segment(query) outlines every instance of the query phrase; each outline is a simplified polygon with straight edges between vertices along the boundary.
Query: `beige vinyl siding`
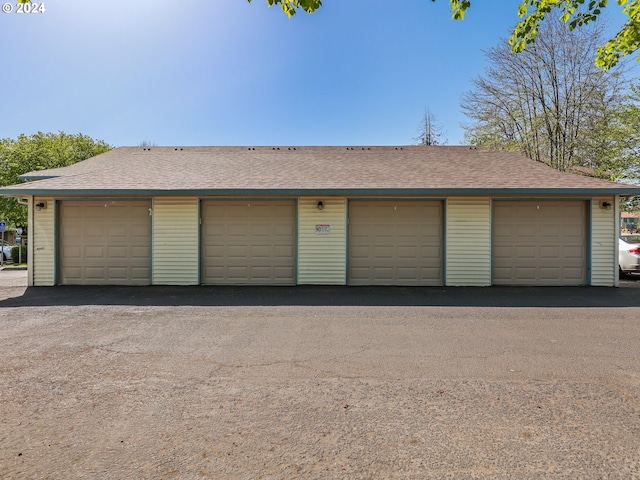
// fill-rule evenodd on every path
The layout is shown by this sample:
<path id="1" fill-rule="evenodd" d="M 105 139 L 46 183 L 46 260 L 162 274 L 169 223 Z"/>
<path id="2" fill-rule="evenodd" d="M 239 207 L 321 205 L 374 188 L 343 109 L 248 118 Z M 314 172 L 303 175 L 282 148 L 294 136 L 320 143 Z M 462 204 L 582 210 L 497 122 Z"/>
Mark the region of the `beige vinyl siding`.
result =
<path id="1" fill-rule="evenodd" d="M 342 285 L 346 284 L 346 199 L 342 197 L 315 197 L 313 198 L 300 198 L 298 206 L 298 284 L 329 284 Z M 319 201 L 323 201 L 323 210 L 318 210 L 317 205 Z"/>
<path id="2" fill-rule="evenodd" d="M 152 284 L 157 285 L 197 285 L 199 281 L 199 253 L 198 249 L 199 227 L 199 200 L 195 197 L 155 197 L 153 201 L 152 257 Z"/>
<path id="3" fill-rule="evenodd" d="M 446 285 L 451 286 L 491 286 L 491 203 L 489 197 L 452 197 L 446 201 Z"/>
<path id="4" fill-rule="evenodd" d="M 55 284 L 55 258 L 56 254 L 55 247 L 55 212 L 56 206 L 53 198 L 47 197 L 34 197 L 33 201 L 33 205 L 43 202 L 46 202 L 46 207 L 37 212 L 34 207 L 33 216 L 33 227 L 29 241 L 33 250 L 33 284 L 36 286 L 51 286 Z"/>
<path id="5" fill-rule="evenodd" d="M 618 267 L 617 254 L 617 247 L 616 216 L 618 215 L 617 208 L 614 208 L 618 198 L 611 196 L 605 197 L 598 197 L 593 199 L 591 208 L 592 212 L 591 237 L 591 285 L 598 286 L 614 286 Z M 609 202 L 612 206 L 611 210 L 606 210 L 600 206 L 603 201 Z"/>

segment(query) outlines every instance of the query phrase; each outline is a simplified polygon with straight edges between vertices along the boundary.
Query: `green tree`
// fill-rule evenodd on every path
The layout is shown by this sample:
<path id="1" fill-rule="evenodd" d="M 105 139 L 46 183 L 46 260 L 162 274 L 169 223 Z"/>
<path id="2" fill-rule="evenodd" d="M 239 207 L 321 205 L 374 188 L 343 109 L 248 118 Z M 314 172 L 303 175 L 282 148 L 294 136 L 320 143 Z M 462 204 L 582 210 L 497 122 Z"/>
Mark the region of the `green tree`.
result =
<path id="1" fill-rule="evenodd" d="M 567 25 L 570 30 L 586 25 L 598 19 L 602 12 L 607 6 L 608 0 L 520 0 L 517 13 L 521 20 L 516 25 L 509 40 L 513 50 L 520 53 L 530 44 L 534 42 L 538 34 L 540 24 L 553 12 Z M 600 45 L 595 56 L 596 64 L 605 71 L 616 65 L 621 57 L 633 53 L 640 48 L 640 0 L 616 0 L 618 5 L 623 7 L 623 12 L 628 18 L 614 37 Z M 278 4 L 290 18 L 300 9 L 308 13 L 313 13 L 322 6 L 322 2 L 318 0 L 267 0 L 269 7 Z M 449 0 L 451 5 L 452 17 L 457 20 L 463 19 L 467 10 L 471 7 L 471 0 Z M 640 61 L 640 56 L 636 59 Z"/>
<path id="2" fill-rule="evenodd" d="M 514 53 L 505 40 L 487 52 L 485 73 L 473 81 L 474 89 L 462 95 L 461 107 L 472 122 L 465 126 L 465 136 L 470 143 L 524 152 L 529 158 L 546 163 L 561 171 L 570 171 L 580 167 L 603 177 L 619 176 L 628 168 L 630 157 L 622 158 L 612 135 L 614 131 L 619 131 L 618 139 L 623 135 L 621 120 L 624 110 L 627 85 L 622 70 L 606 72 L 599 69 L 590 59 L 602 37 L 601 27 L 595 25 L 584 29 L 569 31 L 557 20 L 547 19 L 541 26 L 537 41 L 527 50 L 518 54 Z"/>
<path id="3" fill-rule="evenodd" d="M 271 6 L 279 4 L 284 12 L 290 17 L 296 14 L 297 9 L 300 9 L 308 13 L 313 13 L 322 6 L 322 2 L 319 0 L 266 0 L 268 5 Z M 249 4 L 252 0 L 248 0 Z"/>
<path id="4" fill-rule="evenodd" d="M 640 85 L 633 85 L 631 89 L 631 94 L 627 97 L 622 105 L 614 111 L 605 129 L 596 138 L 602 137 L 607 161 L 606 166 L 614 178 L 633 183 L 640 183 Z"/>
<path id="5" fill-rule="evenodd" d="M 80 134 L 52 133 L 45 133 L 39 132 L 30 136 L 21 135 L 16 139 L 8 138 L 0 139 L 0 186 L 12 185 L 20 182 L 18 177 L 27 172 L 67 166 L 108 151 L 114 147 L 100 140 L 95 140 L 88 136 Z M 18 203 L 15 198 L 5 197 L 0 197 L 0 218 L 7 220 L 9 225 L 27 225 L 27 215 L 26 206 Z"/>

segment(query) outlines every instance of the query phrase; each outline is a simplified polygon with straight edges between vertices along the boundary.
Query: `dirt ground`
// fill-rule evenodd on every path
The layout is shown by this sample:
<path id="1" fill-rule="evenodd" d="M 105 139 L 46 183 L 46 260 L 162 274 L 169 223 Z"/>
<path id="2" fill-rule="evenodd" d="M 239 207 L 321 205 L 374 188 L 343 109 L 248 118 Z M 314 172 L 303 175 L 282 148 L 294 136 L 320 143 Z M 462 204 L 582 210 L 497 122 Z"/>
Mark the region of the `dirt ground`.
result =
<path id="1" fill-rule="evenodd" d="M 0 479 L 287 479 L 586 478 L 640 478 L 640 306 L 632 301 L 632 289 L 511 290 L 389 289 L 238 289 L 209 287 L 175 288 L 25 288 L 25 274 L 0 270 Z"/>

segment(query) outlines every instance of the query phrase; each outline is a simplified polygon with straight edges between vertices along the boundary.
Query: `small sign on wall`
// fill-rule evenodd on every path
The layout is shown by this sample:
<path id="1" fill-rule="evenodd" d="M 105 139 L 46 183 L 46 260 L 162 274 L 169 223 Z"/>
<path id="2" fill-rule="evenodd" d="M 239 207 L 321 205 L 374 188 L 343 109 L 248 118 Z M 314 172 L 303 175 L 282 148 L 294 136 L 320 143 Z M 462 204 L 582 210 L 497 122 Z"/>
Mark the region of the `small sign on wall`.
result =
<path id="1" fill-rule="evenodd" d="M 323 235 L 330 234 L 330 225 L 328 224 L 316 224 L 315 228 L 315 232 L 316 234 Z"/>

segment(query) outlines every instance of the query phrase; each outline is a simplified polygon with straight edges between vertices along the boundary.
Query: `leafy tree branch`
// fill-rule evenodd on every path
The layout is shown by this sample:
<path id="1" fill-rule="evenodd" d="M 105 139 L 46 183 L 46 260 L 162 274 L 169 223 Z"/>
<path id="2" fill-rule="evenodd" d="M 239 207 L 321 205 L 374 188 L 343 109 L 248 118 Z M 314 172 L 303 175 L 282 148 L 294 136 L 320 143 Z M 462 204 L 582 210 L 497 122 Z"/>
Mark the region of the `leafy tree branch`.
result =
<path id="1" fill-rule="evenodd" d="M 521 52 L 536 40 L 541 22 L 553 13 L 564 22 L 569 30 L 585 26 L 597 20 L 607 6 L 609 0 L 521 0 L 516 13 L 521 19 L 514 28 L 509 42 L 514 52 Z M 628 17 L 615 36 L 598 47 L 594 62 L 603 70 L 607 71 L 618 63 L 621 57 L 634 53 L 640 48 L 640 0 L 616 0 L 617 4 L 623 8 L 623 13 Z M 296 14 L 298 9 L 312 14 L 322 6 L 321 0 L 266 0 L 269 6 L 280 5 L 283 11 L 290 17 Z M 471 7 L 471 0 L 449 0 L 453 19 L 460 20 L 464 19 L 466 13 Z"/>

